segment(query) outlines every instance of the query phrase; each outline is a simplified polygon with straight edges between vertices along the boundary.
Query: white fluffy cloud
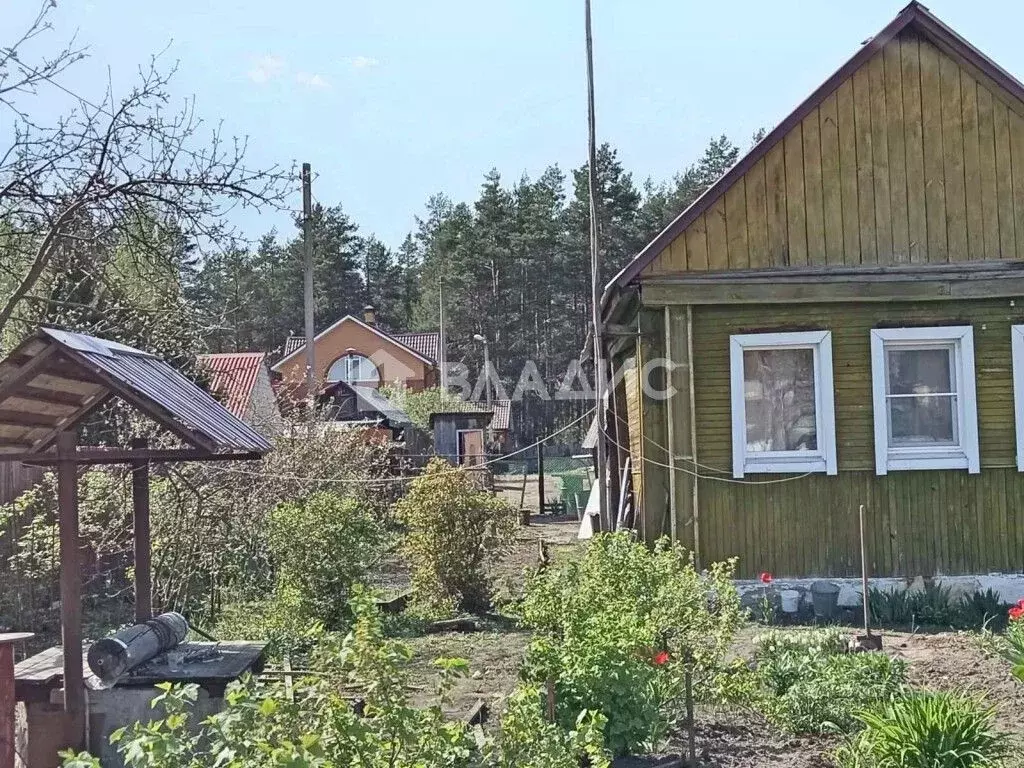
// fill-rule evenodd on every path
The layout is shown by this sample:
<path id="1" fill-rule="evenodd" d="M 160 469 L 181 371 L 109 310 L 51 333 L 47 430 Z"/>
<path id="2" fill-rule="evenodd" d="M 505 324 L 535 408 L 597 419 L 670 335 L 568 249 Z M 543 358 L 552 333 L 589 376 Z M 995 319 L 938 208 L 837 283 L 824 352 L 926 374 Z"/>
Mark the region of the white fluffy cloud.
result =
<path id="1" fill-rule="evenodd" d="M 286 63 L 283 58 L 273 55 L 265 55 L 254 60 L 253 65 L 248 72 L 248 76 L 251 81 L 258 84 L 266 83 L 276 78 L 282 74 L 286 67 Z"/>

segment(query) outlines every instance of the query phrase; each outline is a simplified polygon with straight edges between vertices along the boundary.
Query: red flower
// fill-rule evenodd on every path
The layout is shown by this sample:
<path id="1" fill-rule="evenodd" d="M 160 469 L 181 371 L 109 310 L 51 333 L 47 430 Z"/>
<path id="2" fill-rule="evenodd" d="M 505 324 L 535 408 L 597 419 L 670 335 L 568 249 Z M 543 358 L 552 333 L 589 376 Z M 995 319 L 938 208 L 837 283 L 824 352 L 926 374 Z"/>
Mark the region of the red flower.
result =
<path id="1" fill-rule="evenodd" d="M 1018 604 L 1009 609 L 1009 617 L 1011 621 L 1018 621 L 1024 618 L 1024 605 Z"/>
<path id="2" fill-rule="evenodd" d="M 773 577 L 770 572 L 762 572 L 759 578 L 762 583 L 767 585 L 772 583 Z"/>
<path id="3" fill-rule="evenodd" d="M 670 657 L 669 653 L 663 650 L 659 652 L 653 657 L 652 662 L 654 665 L 659 666 L 663 665 L 669 661 Z"/>

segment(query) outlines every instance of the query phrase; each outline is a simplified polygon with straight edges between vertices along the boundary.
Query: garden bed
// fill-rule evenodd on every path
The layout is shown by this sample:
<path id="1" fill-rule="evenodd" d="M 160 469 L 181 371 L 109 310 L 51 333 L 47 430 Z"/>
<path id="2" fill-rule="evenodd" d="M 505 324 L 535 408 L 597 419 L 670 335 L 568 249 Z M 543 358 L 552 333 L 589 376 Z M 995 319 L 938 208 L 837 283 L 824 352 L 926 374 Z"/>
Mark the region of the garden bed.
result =
<path id="1" fill-rule="evenodd" d="M 906 662 L 908 682 L 914 687 L 942 690 L 964 690 L 984 697 L 996 709 L 996 728 L 1011 734 L 1019 744 L 1024 745 L 1024 686 L 1012 678 L 1006 661 L 987 655 L 982 649 L 977 634 L 948 632 L 929 634 L 884 632 L 885 653 Z M 816 768 L 835 765 L 829 756 L 840 741 L 837 737 L 820 735 L 794 736 L 783 733 L 755 712 L 735 708 L 716 707 L 697 709 L 697 751 L 705 768 Z M 737 638 L 734 650 L 737 657 L 748 658 L 753 648 L 753 638 L 765 630 L 754 627 L 744 629 Z M 681 751 L 686 740 L 679 733 L 673 740 L 672 748 Z"/>

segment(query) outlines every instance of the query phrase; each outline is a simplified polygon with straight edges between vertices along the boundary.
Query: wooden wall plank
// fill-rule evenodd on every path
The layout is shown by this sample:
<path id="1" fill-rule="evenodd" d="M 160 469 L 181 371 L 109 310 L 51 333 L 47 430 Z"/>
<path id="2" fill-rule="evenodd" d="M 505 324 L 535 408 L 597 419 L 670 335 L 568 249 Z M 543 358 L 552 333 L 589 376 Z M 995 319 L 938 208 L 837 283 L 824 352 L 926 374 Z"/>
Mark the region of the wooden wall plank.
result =
<path id="1" fill-rule="evenodd" d="M 927 261 L 932 262 L 944 262 L 948 260 L 943 156 L 941 95 L 940 86 L 939 53 L 931 44 L 921 40 L 919 46 L 922 111 L 927 233 Z"/>
<path id="2" fill-rule="evenodd" d="M 995 136 L 995 151 L 1000 251 L 1001 258 L 1012 259 L 1016 254 L 1012 167 L 1007 106 L 1001 101 L 993 101 L 993 125 Z"/>
<path id="3" fill-rule="evenodd" d="M 893 237 L 893 263 L 909 262 L 909 242 L 907 204 L 907 181 L 902 76 L 899 40 L 889 41 L 883 50 L 886 117 L 886 144 L 888 156 L 891 211 L 890 215 Z"/>
<path id="4" fill-rule="evenodd" d="M 688 264 L 690 270 L 703 271 L 708 269 L 708 256 L 706 230 L 706 218 L 702 215 L 686 230 L 685 235 Z"/>
<path id="5" fill-rule="evenodd" d="M 724 197 L 720 197 L 711 206 L 706 213 L 708 254 L 708 270 L 725 270 L 729 267 L 725 203 Z"/>
<path id="6" fill-rule="evenodd" d="M 892 201 L 890 190 L 890 175 L 887 136 L 888 123 L 884 60 L 882 55 L 876 55 L 867 64 L 870 93 L 870 110 L 872 157 L 872 174 L 874 186 L 874 195 L 877 260 L 882 263 L 890 263 L 894 262 L 893 249 Z"/>
<path id="7" fill-rule="evenodd" d="M 766 208 L 770 266 L 783 266 L 789 263 L 789 250 L 787 222 L 786 175 L 783 146 L 781 142 L 768 151 L 765 158 L 765 166 L 767 193 Z"/>
<path id="8" fill-rule="evenodd" d="M 745 180 L 742 176 L 725 193 L 724 200 L 726 219 L 728 258 L 728 266 L 732 269 L 745 269 L 750 267 L 748 244 L 746 206 Z"/>
<path id="9" fill-rule="evenodd" d="M 963 116 L 960 69 L 950 57 L 940 54 L 940 82 L 942 135 L 946 221 L 949 261 L 961 261 L 969 258 L 966 210 L 964 157 L 964 143 L 962 126 Z"/>
<path id="10" fill-rule="evenodd" d="M 842 206 L 842 215 L 844 250 L 844 262 L 849 265 L 856 265 L 861 263 L 861 252 L 859 216 L 857 146 L 854 110 L 854 92 L 852 80 L 847 80 L 837 88 L 837 108 L 839 135 L 840 161 L 840 187 Z"/>
<path id="11" fill-rule="evenodd" d="M 991 259 L 998 258 L 1000 250 L 998 200 L 996 172 L 994 114 L 992 96 L 990 92 L 979 85 L 977 91 L 980 183 L 983 220 L 984 258 Z"/>
<path id="12" fill-rule="evenodd" d="M 918 40 L 912 37 L 907 36 L 900 38 L 905 134 L 909 248 L 911 262 L 927 262 L 928 233 L 925 197 L 925 185 L 920 67 Z"/>
<path id="13" fill-rule="evenodd" d="M 808 264 L 827 264 L 825 241 L 823 201 L 823 187 L 819 111 L 815 108 L 802 122 L 804 192 L 806 201 L 806 224 Z"/>
<path id="14" fill-rule="evenodd" d="M 789 265 L 806 265 L 808 261 L 806 219 L 807 214 L 804 185 L 802 128 L 797 125 L 784 139 L 784 150 L 786 181 L 787 219 L 787 231 L 789 246 Z"/>
<path id="15" fill-rule="evenodd" d="M 836 265 L 844 263 L 843 220 L 840 168 L 838 118 L 836 92 L 825 98 L 819 110 L 819 133 L 821 153 L 822 192 L 823 206 L 823 223 L 827 264 Z"/>
<path id="16" fill-rule="evenodd" d="M 976 81 L 965 73 L 961 71 L 961 94 L 966 210 L 966 221 L 968 240 L 968 259 L 981 259 L 985 257 L 984 224 L 979 142 L 978 92 Z"/>
<path id="17" fill-rule="evenodd" d="M 1009 120 L 1009 126 L 1013 195 L 1012 193 L 1015 227 L 1016 259 L 1024 259 L 1024 119 L 1011 110 L 1008 114 Z"/>
<path id="18" fill-rule="evenodd" d="M 814 110 L 802 122 L 804 165 L 804 192 L 807 208 L 806 224 L 807 228 L 807 261 L 811 264 L 822 264 L 827 263 L 825 251 L 825 234 L 824 207 L 821 170 L 821 134 L 818 111 Z"/>
<path id="19" fill-rule="evenodd" d="M 746 175 L 745 183 L 746 199 L 746 212 L 748 235 L 749 263 L 752 268 L 766 267 L 770 265 L 767 225 L 767 192 L 765 166 L 765 161 L 762 157 Z"/>
<path id="20" fill-rule="evenodd" d="M 874 194 L 872 133 L 870 101 L 870 81 L 866 64 L 854 73 L 853 80 L 855 133 L 856 141 L 858 206 L 859 218 L 861 264 L 878 263 Z"/>

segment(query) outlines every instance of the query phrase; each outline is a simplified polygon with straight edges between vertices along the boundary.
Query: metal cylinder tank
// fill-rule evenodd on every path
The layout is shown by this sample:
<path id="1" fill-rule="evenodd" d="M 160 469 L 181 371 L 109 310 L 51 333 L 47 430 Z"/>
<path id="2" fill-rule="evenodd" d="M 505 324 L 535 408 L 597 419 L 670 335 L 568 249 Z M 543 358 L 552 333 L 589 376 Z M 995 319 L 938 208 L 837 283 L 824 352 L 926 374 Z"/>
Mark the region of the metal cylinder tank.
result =
<path id="1" fill-rule="evenodd" d="M 180 613 L 171 612 L 160 615 L 144 623 L 129 627 L 92 644 L 86 656 L 91 672 L 102 682 L 109 685 L 129 671 L 184 641 L 189 629 L 186 619 Z"/>

